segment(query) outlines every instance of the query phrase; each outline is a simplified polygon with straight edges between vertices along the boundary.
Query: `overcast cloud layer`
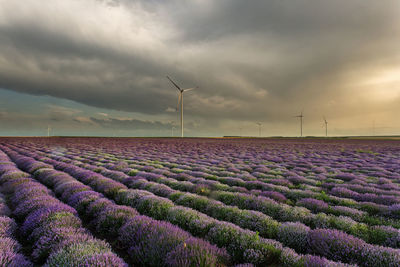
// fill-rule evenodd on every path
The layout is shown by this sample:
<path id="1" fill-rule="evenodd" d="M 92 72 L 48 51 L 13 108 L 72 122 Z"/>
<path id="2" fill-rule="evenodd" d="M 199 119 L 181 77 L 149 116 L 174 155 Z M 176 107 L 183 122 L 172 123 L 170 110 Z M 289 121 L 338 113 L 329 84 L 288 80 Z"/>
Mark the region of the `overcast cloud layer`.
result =
<path id="1" fill-rule="evenodd" d="M 221 135 L 238 134 L 239 128 L 245 128 L 243 134 L 258 134 L 256 121 L 262 121 L 264 135 L 297 135 L 298 124 L 294 116 L 304 109 L 306 134 L 313 135 L 323 134 L 322 116 L 326 116 L 335 134 L 369 134 L 373 120 L 388 133 L 400 133 L 400 91 L 400 0 L 274 0 L 216 0 L 170 1 L 148 0 L 44 0 L 0 0 L 0 88 L 33 95 L 45 95 L 70 100 L 106 111 L 130 112 L 132 117 L 122 118 L 75 112 L 64 112 L 60 122 L 64 122 L 65 133 L 80 124 L 88 126 L 92 131 L 107 132 L 106 128 L 137 129 L 148 135 L 155 129 L 160 133 L 169 132 L 176 115 L 177 92 L 165 78 L 168 74 L 184 87 L 201 86 L 185 95 L 185 109 L 188 130 L 191 135 Z M 0 121 L 10 128 L 33 118 L 22 110 L 18 113 L 0 108 Z M 39 113 L 34 120 L 49 122 L 52 118 Z"/>

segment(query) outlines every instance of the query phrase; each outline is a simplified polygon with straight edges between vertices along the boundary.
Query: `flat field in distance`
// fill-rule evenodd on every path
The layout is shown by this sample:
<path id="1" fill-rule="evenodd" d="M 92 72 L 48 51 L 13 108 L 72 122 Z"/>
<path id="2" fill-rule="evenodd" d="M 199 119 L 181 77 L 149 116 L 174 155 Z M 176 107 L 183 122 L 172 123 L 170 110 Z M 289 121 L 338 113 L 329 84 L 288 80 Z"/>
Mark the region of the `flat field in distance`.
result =
<path id="1" fill-rule="evenodd" d="M 18 266 L 129 266 L 363 266 L 400 266 L 400 144 L 398 140 L 351 138 L 183 138 L 69 138 L 65 137 L 35 138 L 11 138 L 0 138 L 0 239 L 0 262 L 14 263 Z M 7 240 L 11 245 L 1 247 Z"/>

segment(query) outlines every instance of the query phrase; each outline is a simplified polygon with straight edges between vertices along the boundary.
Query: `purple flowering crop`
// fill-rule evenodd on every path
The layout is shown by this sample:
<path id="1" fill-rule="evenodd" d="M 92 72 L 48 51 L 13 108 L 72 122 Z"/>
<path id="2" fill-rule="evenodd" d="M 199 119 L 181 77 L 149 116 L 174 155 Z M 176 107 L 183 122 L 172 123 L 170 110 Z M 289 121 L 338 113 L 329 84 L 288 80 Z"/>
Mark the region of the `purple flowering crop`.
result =
<path id="1" fill-rule="evenodd" d="M 28 240 L 29 254 L 24 255 L 37 263 L 52 266 L 81 264 L 78 266 L 125 266 L 123 260 L 111 251 L 113 247 L 133 265 L 160 266 L 269 266 L 347 266 L 353 264 L 360 266 L 399 266 L 400 190 L 400 145 L 394 141 L 323 139 L 161 139 L 126 139 L 76 138 L 72 139 L 8 138 L 0 142 L 0 186 L 5 195 L 0 204 L 0 215 L 14 217 L 19 224 L 3 222 L 4 244 L 14 248 L 13 254 L 20 253 L 14 234 Z"/>

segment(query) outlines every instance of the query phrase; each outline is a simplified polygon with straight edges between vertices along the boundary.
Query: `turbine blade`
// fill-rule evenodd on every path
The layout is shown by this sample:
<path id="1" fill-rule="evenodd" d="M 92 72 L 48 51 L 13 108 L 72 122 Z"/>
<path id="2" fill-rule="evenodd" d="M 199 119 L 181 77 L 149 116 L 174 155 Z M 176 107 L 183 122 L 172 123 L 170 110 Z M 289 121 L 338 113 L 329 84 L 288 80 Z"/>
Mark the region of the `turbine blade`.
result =
<path id="1" fill-rule="evenodd" d="M 169 81 L 180 91 L 182 91 L 182 89 L 168 76 L 166 76 Z"/>
<path id="2" fill-rule="evenodd" d="M 195 87 L 191 88 L 188 88 L 183 90 L 183 92 L 189 91 L 192 90 L 196 89 L 199 87 Z"/>

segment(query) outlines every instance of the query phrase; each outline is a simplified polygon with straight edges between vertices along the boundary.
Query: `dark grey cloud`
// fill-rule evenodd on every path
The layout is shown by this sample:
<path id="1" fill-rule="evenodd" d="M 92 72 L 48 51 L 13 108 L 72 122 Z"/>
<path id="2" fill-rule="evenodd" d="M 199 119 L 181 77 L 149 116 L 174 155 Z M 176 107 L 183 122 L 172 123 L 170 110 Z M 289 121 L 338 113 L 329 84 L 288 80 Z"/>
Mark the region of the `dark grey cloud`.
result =
<path id="1" fill-rule="evenodd" d="M 156 121 L 146 121 L 135 119 L 120 119 L 116 118 L 102 119 L 92 117 L 91 116 L 90 121 L 99 125 L 102 127 L 112 129 L 128 129 L 133 130 L 131 129 L 142 130 L 167 130 L 169 131 L 173 125 L 170 123 L 164 123 Z M 76 121 L 81 122 L 80 120 L 76 119 L 75 118 Z"/>
<path id="2" fill-rule="evenodd" d="M 107 114 L 101 113 L 94 117 L 87 116 L 80 110 L 54 105 L 42 107 L 43 112 L 31 114 L 16 112 L 10 112 L 0 111 L 1 135 L 47 135 L 47 130 L 49 126 L 51 130 L 51 135 L 110 135 L 112 134 L 122 136 L 142 136 L 146 135 L 150 132 L 158 136 L 169 136 L 174 123 L 172 122 L 165 122 L 154 120 L 153 121 L 120 117 L 114 117 Z M 189 123 L 189 127 L 194 128 L 193 123 Z"/>
<path id="3" fill-rule="evenodd" d="M 400 99 L 400 93 L 393 93 L 392 100 L 380 99 L 373 94 L 363 93 L 377 89 L 388 90 L 385 81 L 377 85 L 365 85 L 364 81 L 379 75 L 387 70 L 396 70 L 400 62 L 400 2 L 396 0 L 379 1 L 371 0 L 332 1 L 306 0 L 293 1 L 285 0 L 265 1 L 261 0 L 241 1 L 237 0 L 203 1 L 147 1 L 131 0 L 109 1 L 69 1 L 57 0 L 47 3 L 39 3 L 33 0 L 21 1 L 0 0 L 0 88 L 36 95 L 50 95 L 97 107 L 140 113 L 144 115 L 165 115 L 167 110 L 176 106 L 177 96 L 176 91 L 165 78 L 166 74 L 173 76 L 184 88 L 199 85 L 201 89 L 185 94 L 185 110 L 189 118 L 197 124 L 215 128 L 229 127 L 235 122 L 264 121 L 270 123 L 292 123 L 293 115 L 304 108 L 311 121 L 318 121 L 323 114 L 344 118 L 380 113 L 391 114 L 400 111 L 394 103 Z M 117 125 L 119 121 L 103 120 L 100 125 Z M 133 119 L 131 126 L 147 128 L 146 123 L 141 124 Z M 53 120 L 62 120 L 63 116 L 55 114 Z M 392 87 L 399 85 L 400 81 L 394 81 Z M 173 120 L 176 114 L 170 113 Z"/>
<path id="4" fill-rule="evenodd" d="M 180 29 L 183 34 L 182 41 L 193 40 L 208 41 L 234 35 L 258 34 L 262 36 L 290 40 L 294 38 L 301 40 L 309 38 L 314 38 L 318 35 L 334 34 L 338 32 L 343 33 L 347 30 L 353 34 L 363 35 L 367 33 L 376 33 L 383 30 L 382 26 L 391 21 L 396 22 L 395 18 L 398 14 L 399 3 L 395 1 L 385 1 L 385 2 L 358 0 L 319 1 L 301 0 L 296 1 L 286 0 L 258 1 L 260 0 L 240 1 L 222 0 L 220 1 L 199 1 L 198 4 L 192 2 L 178 1 L 159 2 L 160 8 L 170 14 L 172 22 Z"/>

